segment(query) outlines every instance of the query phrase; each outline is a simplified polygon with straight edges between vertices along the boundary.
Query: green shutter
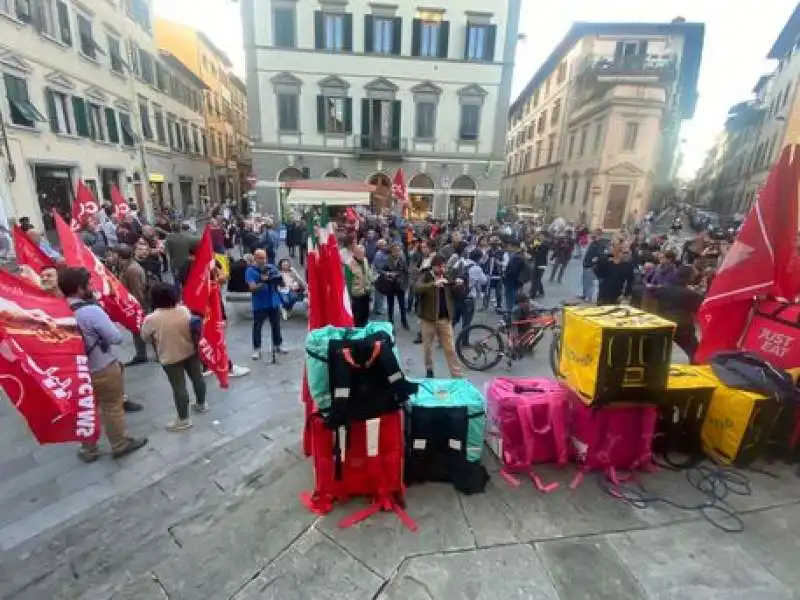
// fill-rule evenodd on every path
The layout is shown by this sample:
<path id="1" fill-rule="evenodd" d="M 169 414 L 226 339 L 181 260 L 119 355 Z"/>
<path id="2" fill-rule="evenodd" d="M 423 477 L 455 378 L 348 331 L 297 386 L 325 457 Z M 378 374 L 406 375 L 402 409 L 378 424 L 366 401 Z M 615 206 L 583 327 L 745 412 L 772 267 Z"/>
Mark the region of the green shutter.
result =
<path id="1" fill-rule="evenodd" d="M 111 108 L 105 108 L 106 127 L 108 132 L 109 142 L 116 144 L 118 144 L 120 140 L 119 131 L 115 111 Z"/>
<path id="2" fill-rule="evenodd" d="M 315 45 L 315 49 L 324 49 L 324 12 L 317 10 L 314 14 L 314 21 L 315 25 L 314 29 Z"/>
<path id="3" fill-rule="evenodd" d="M 367 97 L 361 100 L 361 147 L 367 147 L 369 141 L 371 117 L 371 101 Z"/>
<path id="4" fill-rule="evenodd" d="M 441 22 L 438 44 L 437 57 L 445 59 L 448 57 L 449 47 L 449 41 L 450 23 L 446 20 Z"/>
<path id="5" fill-rule="evenodd" d="M 496 38 L 496 33 L 497 25 L 491 25 L 487 27 L 486 34 L 486 42 L 484 59 L 489 62 L 494 61 L 495 54 Z"/>
<path id="6" fill-rule="evenodd" d="M 391 143 L 392 149 L 396 150 L 400 148 L 401 124 L 401 101 L 397 100 L 392 101 L 392 136 Z"/>
<path id="7" fill-rule="evenodd" d="M 71 26 L 70 22 L 68 9 L 65 2 L 58 1 L 57 4 L 58 21 L 59 25 L 61 41 L 66 44 L 71 46 L 72 44 Z"/>
<path id="8" fill-rule="evenodd" d="M 343 50 L 348 52 L 353 50 L 353 15 L 349 13 L 344 13 L 343 32 Z"/>
<path id="9" fill-rule="evenodd" d="M 470 28 L 470 23 L 468 22 L 466 27 L 465 34 L 464 46 L 463 51 L 463 59 L 466 60 L 469 58 L 469 54 L 470 34 L 471 33 Z"/>
<path id="10" fill-rule="evenodd" d="M 402 17 L 394 17 L 393 22 L 392 54 L 398 56 L 401 54 L 402 42 Z"/>
<path id="11" fill-rule="evenodd" d="M 55 95 L 53 91 L 49 89 L 45 89 L 45 93 L 49 120 L 51 129 L 54 133 L 60 133 L 57 115 L 56 102 Z"/>
<path id="12" fill-rule="evenodd" d="M 422 21 L 419 19 L 414 19 L 412 22 L 412 50 L 411 52 L 412 56 L 420 56 L 421 34 Z"/>
<path id="13" fill-rule="evenodd" d="M 77 135 L 83 137 L 90 137 L 90 133 L 89 128 L 86 109 L 86 104 L 82 97 L 73 97 L 72 101 Z"/>
<path id="14" fill-rule="evenodd" d="M 344 112 L 345 128 L 345 132 L 348 134 L 352 133 L 352 98 L 348 97 L 344 99 Z"/>
<path id="15" fill-rule="evenodd" d="M 326 129 L 326 116 L 325 112 L 326 104 L 325 96 L 321 95 L 317 95 L 317 129 L 319 133 L 324 133 Z"/>
<path id="16" fill-rule="evenodd" d="M 374 52 L 374 16 L 368 13 L 364 18 L 364 53 Z"/>

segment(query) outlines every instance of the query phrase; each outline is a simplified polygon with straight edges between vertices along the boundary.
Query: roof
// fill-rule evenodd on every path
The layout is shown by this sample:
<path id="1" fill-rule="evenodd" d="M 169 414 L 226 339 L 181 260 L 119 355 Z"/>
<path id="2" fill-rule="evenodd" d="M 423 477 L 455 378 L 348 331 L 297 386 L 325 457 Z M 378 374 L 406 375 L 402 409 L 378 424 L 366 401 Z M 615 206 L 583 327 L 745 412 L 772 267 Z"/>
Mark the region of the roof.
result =
<path id="1" fill-rule="evenodd" d="M 246 84 L 236 75 L 231 73 L 229 76 L 230 81 L 241 91 L 246 94 L 247 90 Z"/>
<path id="2" fill-rule="evenodd" d="M 223 64 L 227 67 L 233 67 L 232 63 L 226 53 L 222 51 L 219 47 L 214 44 L 207 35 L 202 32 L 198 31 L 197 34 L 198 38 L 202 41 L 222 60 Z"/>
<path id="3" fill-rule="evenodd" d="M 563 58 L 581 38 L 591 35 L 683 35 L 685 40 L 679 80 L 681 89 L 680 110 L 682 117 L 689 118 L 693 116 L 697 100 L 697 83 L 702 55 L 705 27 L 704 23 L 694 23 L 676 20 L 668 23 L 659 23 L 575 22 L 562 40 L 554 49 L 537 71 L 511 106 L 510 113 L 517 111 L 521 106 L 555 69 Z"/>
<path id="4" fill-rule="evenodd" d="M 160 49 L 159 54 L 164 62 L 180 73 L 183 76 L 200 89 L 208 89 L 208 86 L 178 58 L 167 50 Z"/>
<path id="5" fill-rule="evenodd" d="M 775 41 L 766 58 L 773 59 L 779 59 L 786 55 L 794 45 L 800 31 L 800 3 L 798 3 Z"/>

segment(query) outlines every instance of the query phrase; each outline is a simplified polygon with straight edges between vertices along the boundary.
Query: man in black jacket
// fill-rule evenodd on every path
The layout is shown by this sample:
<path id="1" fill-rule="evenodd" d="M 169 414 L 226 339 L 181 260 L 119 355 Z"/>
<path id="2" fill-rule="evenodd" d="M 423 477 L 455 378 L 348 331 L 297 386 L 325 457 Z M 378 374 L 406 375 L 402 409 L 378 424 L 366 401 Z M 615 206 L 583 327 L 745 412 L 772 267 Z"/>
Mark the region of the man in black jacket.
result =
<path id="1" fill-rule="evenodd" d="M 595 269 L 599 281 L 597 305 L 606 305 L 617 304 L 621 296 L 627 297 L 631 295 L 634 282 L 634 266 L 631 260 L 630 250 L 626 247 L 617 248 L 612 257 L 604 256 L 598 259 Z"/>
<path id="2" fill-rule="evenodd" d="M 689 266 L 681 266 L 678 271 L 676 282 L 652 290 L 657 302 L 657 313 L 661 316 L 676 323 L 675 342 L 687 355 L 691 364 L 695 364 L 694 357 L 698 344 L 694 322 L 697 313 L 703 301 L 703 296 L 688 287 L 694 275 L 693 268 Z"/>
<path id="3" fill-rule="evenodd" d="M 579 297 L 585 301 L 591 302 L 594 296 L 594 285 L 596 277 L 595 266 L 599 259 L 606 255 L 606 244 L 602 237 L 603 233 L 601 228 L 593 230 L 590 243 L 587 247 L 583 259 L 582 291 Z"/>

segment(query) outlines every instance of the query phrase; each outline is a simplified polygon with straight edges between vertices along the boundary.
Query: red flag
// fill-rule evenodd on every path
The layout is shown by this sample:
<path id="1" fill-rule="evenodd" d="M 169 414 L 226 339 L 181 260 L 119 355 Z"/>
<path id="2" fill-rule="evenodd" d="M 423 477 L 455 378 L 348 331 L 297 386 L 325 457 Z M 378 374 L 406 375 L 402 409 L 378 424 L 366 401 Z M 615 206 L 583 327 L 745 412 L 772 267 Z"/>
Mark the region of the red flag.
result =
<path id="1" fill-rule="evenodd" d="M 798 179 L 800 175 L 800 152 L 795 151 L 792 159 L 792 147 L 786 147 L 770 173 L 766 185 L 755 202 L 716 274 L 697 317 L 701 331 L 701 342 L 695 358 L 699 362 L 706 362 L 717 352 L 735 349 L 744 330 L 754 297 L 772 295 L 782 296 L 791 289 L 790 273 L 794 255 L 797 225 Z"/>
<path id="2" fill-rule="evenodd" d="M 344 273 L 336 237 L 332 232 L 327 232 L 327 238 L 320 248 L 323 261 L 324 282 L 327 286 L 326 303 L 326 310 L 327 324 L 343 327 L 354 327 L 351 306 L 344 279 Z"/>
<path id="3" fill-rule="evenodd" d="M 15 407 L 24 418 L 39 444 L 74 442 L 96 442 L 99 436 L 99 419 L 83 339 L 78 329 L 74 314 L 65 299 L 48 294 L 34 285 L 5 271 L 0 270 L 0 384 Z"/>
<path id="4" fill-rule="evenodd" d="M 400 206 L 403 207 L 408 203 L 408 189 L 406 184 L 404 172 L 402 168 L 398 168 L 394 175 L 392 185 L 392 194 Z"/>
<path id="5" fill-rule="evenodd" d="M 183 290 L 183 301 L 192 313 L 203 318 L 199 348 L 199 355 L 204 364 L 215 373 L 222 388 L 228 388 L 228 355 L 225 342 L 221 292 L 218 284 L 211 279 L 211 273 L 216 264 L 209 229 L 207 225 L 196 249 L 193 262 L 188 273 Z"/>
<path id="6" fill-rule="evenodd" d="M 78 180 L 76 195 L 72 208 L 72 220 L 71 225 L 74 230 L 78 229 L 88 221 L 91 217 L 95 217 L 99 212 L 99 205 L 94 195 L 82 180 Z"/>
<path id="7" fill-rule="evenodd" d="M 64 221 L 54 209 L 53 216 L 61 243 L 65 262 L 72 267 L 84 267 L 89 271 L 100 304 L 112 320 L 121 325 L 133 333 L 139 333 L 144 314 L 142 308 L 138 301 L 105 266 L 93 252 L 78 238 L 76 234 Z"/>
<path id="8" fill-rule="evenodd" d="M 120 220 L 123 220 L 125 216 L 130 212 L 130 208 L 116 185 L 111 185 L 111 198 L 113 206 L 113 215 Z"/>
<path id="9" fill-rule="evenodd" d="M 55 266 L 55 262 L 42 251 L 18 225 L 15 225 L 12 233 L 17 263 L 30 266 L 38 274 L 43 268 Z"/>

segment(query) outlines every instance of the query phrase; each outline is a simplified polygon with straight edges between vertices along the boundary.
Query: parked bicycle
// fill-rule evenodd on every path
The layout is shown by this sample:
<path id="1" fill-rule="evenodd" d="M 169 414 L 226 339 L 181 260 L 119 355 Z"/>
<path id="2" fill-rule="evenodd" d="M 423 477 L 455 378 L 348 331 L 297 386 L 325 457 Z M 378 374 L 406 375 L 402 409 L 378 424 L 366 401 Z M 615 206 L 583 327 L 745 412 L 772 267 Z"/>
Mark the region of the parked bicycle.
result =
<path id="1" fill-rule="evenodd" d="M 551 337 L 549 352 L 549 362 L 555 376 L 559 376 L 562 311 L 561 307 L 540 309 L 535 317 L 519 321 L 512 321 L 510 313 L 504 313 L 503 318 L 495 328 L 485 324 L 474 324 L 460 332 L 456 340 L 456 353 L 463 364 L 468 368 L 475 371 L 484 371 L 494 368 L 505 358 L 507 362 L 507 368 L 511 369 L 514 362 L 533 355 L 549 330 Z"/>

